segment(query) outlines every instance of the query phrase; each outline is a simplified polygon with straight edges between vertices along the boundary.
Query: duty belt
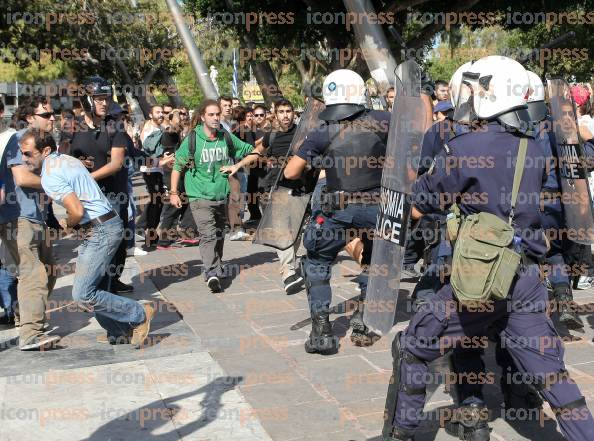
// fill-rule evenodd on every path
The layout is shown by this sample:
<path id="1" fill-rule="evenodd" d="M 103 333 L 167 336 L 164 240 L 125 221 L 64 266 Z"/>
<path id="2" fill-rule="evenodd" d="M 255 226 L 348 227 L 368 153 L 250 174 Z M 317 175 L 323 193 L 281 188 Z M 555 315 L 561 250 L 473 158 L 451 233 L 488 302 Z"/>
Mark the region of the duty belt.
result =
<path id="1" fill-rule="evenodd" d="M 327 192 L 324 187 L 321 194 L 321 200 L 322 210 L 325 212 L 332 212 L 338 210 L 344 210 L 350 205 L 377 205 L 380 201 L 380 193 L 376 192 L 367 192 L 363 191 L 357 192 L 346 192 L 342 191 L 336 192 Z"/>

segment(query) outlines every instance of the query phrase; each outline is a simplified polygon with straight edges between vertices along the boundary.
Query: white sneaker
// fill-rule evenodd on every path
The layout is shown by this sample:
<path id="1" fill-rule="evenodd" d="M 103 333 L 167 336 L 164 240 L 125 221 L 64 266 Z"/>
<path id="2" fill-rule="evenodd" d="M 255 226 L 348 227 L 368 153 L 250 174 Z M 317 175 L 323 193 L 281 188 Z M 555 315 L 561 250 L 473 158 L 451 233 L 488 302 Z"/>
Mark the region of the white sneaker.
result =
<path id="1" fill-rule="evenodd" d="M 248 236 L 249 238 L 249 234 L 242 230 L 238 230 L 238 231 L 231 235 L 229 239 L 231 241 L 240 241 L 245 240 Z"/>
<path id="2" fill-rule="evenodd" d="M 138 247 L 133 247 L 135 248 L 131 248 L 127 249 L 127 256 L 144 256 L 148 254 L 147 252 Z"/>
<path id="3" fill-rule="evenodd" d="M 585 290 L 591 288 L 594 281 L 594 278 L 586 276 L 581 276 L 578 280 L 577 289 L 580 290 Z"/>

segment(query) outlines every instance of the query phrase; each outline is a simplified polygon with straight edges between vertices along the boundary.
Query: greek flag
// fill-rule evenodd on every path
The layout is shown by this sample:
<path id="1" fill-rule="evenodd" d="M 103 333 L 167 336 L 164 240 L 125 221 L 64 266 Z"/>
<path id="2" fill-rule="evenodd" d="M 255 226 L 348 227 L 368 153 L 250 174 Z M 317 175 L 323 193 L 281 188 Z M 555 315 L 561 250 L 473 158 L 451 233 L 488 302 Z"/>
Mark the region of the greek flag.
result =
<path id="1" fill-rule="evenodd" d="M 233 97 L 239 97 L 238 84 L 238 76 L 237 63 L 236 50 L 234 47 L 233 52 L 233 67 L 232 88 L 232 93 Z"/>

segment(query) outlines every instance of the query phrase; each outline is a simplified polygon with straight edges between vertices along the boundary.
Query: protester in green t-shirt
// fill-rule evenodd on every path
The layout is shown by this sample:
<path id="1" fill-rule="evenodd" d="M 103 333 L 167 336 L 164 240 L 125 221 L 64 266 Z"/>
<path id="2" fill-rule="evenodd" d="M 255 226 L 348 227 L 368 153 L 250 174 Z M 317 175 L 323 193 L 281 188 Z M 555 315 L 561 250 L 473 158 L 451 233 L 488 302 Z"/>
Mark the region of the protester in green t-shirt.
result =
<path id="1" fill-rule="evenodd" d="M 216 100 L 204 100 L 196 111 L 200 120 L 194 129 L 195 135 L 195 149 L 193 161 L 190 160 L 190 136 L 186 137 L 175 154 L 175 161 L 171 177 L 170 204 L 181 208 L 182 202 L 177 190 L 180 177 L 184 171 L 185 196 L 188 200 L 200 235 L 200 251 L 203 263 L 205 279 L 212 292 L 222 292 L 219 278 L 222 274 L 221 262 L 223 253 L 224 237 L 224 228 L 226 217 L 226 200 L 230 191 L 228 177 L 233 175 L 242 168 L 256 161 L 264 150 L 261 146 L 255 148 L 231 134 L 224 132 L 220 124 L 221 109 Z M 233 165 L 233 159 L 239 161 Z"/>

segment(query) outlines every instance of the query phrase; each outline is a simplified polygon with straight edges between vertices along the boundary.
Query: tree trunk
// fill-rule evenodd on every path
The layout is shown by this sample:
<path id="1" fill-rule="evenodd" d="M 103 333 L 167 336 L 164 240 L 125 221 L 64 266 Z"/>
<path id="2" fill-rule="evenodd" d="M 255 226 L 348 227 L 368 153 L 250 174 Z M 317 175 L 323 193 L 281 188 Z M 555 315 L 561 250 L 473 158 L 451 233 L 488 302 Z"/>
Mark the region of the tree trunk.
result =
<path id="1" fill-rule="evenodd" d="M 184 104 L 183 100 L 179 94 L 179 91 L 176 84 L 175 80 L 167 73 L 164 76 L 165 83 L 166 83 L 175 87 L 175 94 L 169 95 L 169 102 L 174 108 L 178 108 L 183 106 Z"/>
<path id="2" fill-rule="evenodd" d="M 299 59 L 294 62 L 301 77 L 302 88 L 302 92 L 306 97 L 310 97 L 313 95 L 312 92 L 313 77 L 312 73 L 313 69 L 306 69 L 304 61 Z"/>
<path id="3" fill-rule="evenodd" d="M 257 82 L 262 92 L 266 105 L 270 107 L 274 101 L 283 96 L 274 73 L 268 61 L 257 62 L 252 60 L 250 63 Z M 247 47 L 251 53 L 255 53 L 256 47 L 255 39 L 251 33 L 244 33 L 242 36 Z"/>
<path id="4" fill-rule="evenodd" d="M 130 76 L 127 68 L 124 64 L 119 57 L 115 57 L 115 62 L 117 66 L 122 73 L 127 84 L 131 86 L 135 83 Z M 146 96 L 140 95 L 136 95 L 138 96 L 134 96 L 137 100 L 145 118 L 148 118 L 149 112 L 150 114 L 151 105 L 147 100 Z M 153 73 L 150 78 L 152 79 Z M 109 46 L 112 50 L 111 46 Z"/>

